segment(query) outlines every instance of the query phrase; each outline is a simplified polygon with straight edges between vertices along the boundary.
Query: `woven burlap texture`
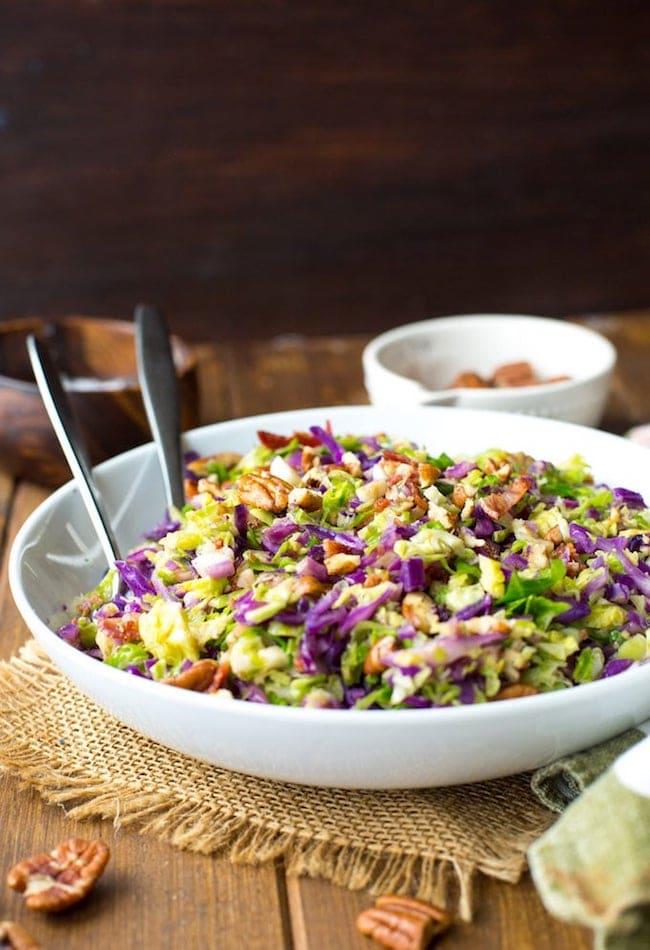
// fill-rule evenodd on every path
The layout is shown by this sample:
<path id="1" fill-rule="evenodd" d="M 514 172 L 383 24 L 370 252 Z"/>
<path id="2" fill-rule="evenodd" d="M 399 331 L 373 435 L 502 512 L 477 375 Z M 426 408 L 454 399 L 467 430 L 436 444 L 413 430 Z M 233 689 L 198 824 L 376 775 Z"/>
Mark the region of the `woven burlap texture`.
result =
<path id="1" fill-rule="evenodd" d="M 262 863 L 282 858 L 288 874 L 321 877 L 351 889 L 412 894 L 454 908 L 466 920 L 472 916 L 471 882 L 476 871 L 510 882 L 517 882 L 525 868 L 527 847 L 553 822 L 553 816 L 533 798 L 528 775 L 457 787 L 399 791 L 359 791 L 313 788 L 253 778 L 196 761 L 141 736 L 93 703 L 53 666 L 34 641 L 28 641 L 17 656 L 0 664 L 0 764 L 39 792 L 46 802 L 61 804 L 72 819 L 102 818 L 169 842 L 173 846 L 199 852 L 227 854 L 234 863 Z"/>

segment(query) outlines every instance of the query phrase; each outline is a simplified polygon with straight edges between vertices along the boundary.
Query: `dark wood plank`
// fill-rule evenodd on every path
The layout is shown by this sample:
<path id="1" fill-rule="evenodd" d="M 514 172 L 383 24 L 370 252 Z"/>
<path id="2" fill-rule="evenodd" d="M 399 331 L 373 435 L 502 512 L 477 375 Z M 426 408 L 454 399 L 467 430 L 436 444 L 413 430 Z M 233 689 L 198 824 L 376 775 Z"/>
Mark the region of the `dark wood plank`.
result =
<path id="1" fill-rule="evenodd" d="M 203 425 L 231 418 L 234 412 L 233 401 L 232 367 L 233 361 L 232 348 L 226 344 L 218 346 L 207 344 L 200 344 L 195 347 L 197 358 L 198 395 L 199 399 L 198 424 Z"/>
<path id="2" fill-rule="evenodd" d="M 369 400 L 362 383 L 361 354 L 368 337 L 362 335 L 339 338 L 332 336 L 312 338 L 299 335 L 281 335 L 268 340 L 252 340 L 245 346 L 232 347 L 233 398 L 235 415 L 246 415 L 299 408 L 349 404 L 366 404 Z"/>
<path id="3" fill-rule="evenodd" d="M 367 332 L 434 314 L 482 310 L 562 313 L 646 304 L 650 222 L 647 188 L 650 6 L 635 0 L 595 5 L 587 0 L 537 4 L 523 12 L 509 0 L 384 4 L 310 0 L 309 4 L 118 0 L 108 3 L 5 0 L 0 45 L 3 96 L 0 105 L 0 197 L 4 221 L 0 239 L 0 317 L 28 313 L 90 312 L 128 316 L 142 297 L 163 305 L 176 329 L 195 339 L 247 339 L 253 334 Z"/>
<path id="4" fill-rule="evenodd" d="M 8 558 L 17 530 L 34 509 L 47 495 L 47 490 L 25 482 L 16 488 L 10 480 L 3 476 L 0 479 L 0 503 L 6 512 L 6 521 L 0 551 L 1 558 L 0 569 L 0 617 L 2 617 L 2 635 L 0 639 L 0 659 L 6 659 L 13 655 L 26 639 L 28 632 L 21 618 L 10 591 L 8 577 Z"/>
<path id="5" fill-rule="evenodd" d="M 617 349 L 618 359 L 613 378 L 610 396 L 601 427 L 621 435 L 633 426 L 650 421 L 650 380 L 648 372 L 648 355 L 650 351 L 650 312 L 641 310 L 609 315 L 596 315 L 584 317 L 584 322 L 610 339 Z"/>
<path id="6" fill-rule="evenodd" d="M 0 825 L 0 850 L 3 876 L 14 863 L 31 854 L 39 853 L 70 837 L 103 838 L 112 852 L 106 871 L 91 896 L 71 912 L 60 916 L 34 913 L 24 909 L 21 896 L 5 889 L 1 902 L 3 918 L 19 921 L 48 949 L 85 950 L 91 946 L 99 950 L 109 950 L 117 945 L 135 950 L 144 947 L 176 950 L 180 947 L 223 948 L 227 950 L 285 950 L 290 944 L 284 910 L 283 884 L 273 867 L 260 868 L 232 865 L 227 858 L 193 854 L 126 830 L 115 830 L 109 822 L 71 820 L 60 807 L 45 805 L 34 791 L 22 788 L 15 777 L 0 773 L 0 793 L 5 819 Z"/>

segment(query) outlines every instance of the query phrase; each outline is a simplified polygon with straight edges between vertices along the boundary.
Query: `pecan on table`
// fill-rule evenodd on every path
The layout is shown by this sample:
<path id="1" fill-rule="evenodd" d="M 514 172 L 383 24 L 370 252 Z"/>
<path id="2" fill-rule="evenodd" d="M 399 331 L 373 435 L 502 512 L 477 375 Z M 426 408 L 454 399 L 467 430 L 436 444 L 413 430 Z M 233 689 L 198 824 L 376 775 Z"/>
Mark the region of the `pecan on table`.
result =
<path id="1" fill-rule="evenodd" d="M 75 837 L 62 842 L 49 852 L 35 855 L 16 864 L 7 875 L 7 886 L 23 894 L 26 906 L 31 909 L 49 912 L 59 912 L 67 909 L 85 898 L 102 874 L 110 855 L 108 847 L 101 840 L 87 841 Z"/>
<path id="2" fill-rule="evenodd" d="M 41 946 L 21 924 L 6 920 L 0 922 L 0 947 L 6 947 L 12 950 L 41 950 Z"/>
<path id="3" fill-rule="evenodd" d="M 361 912 L 356 919 L 357 929 L 363 934 L 389 950 L 426 950 L 434 938 L 450 926 L 451 918 L 446 911 L 426 902 L 410 897 L 390 894 L 378 897 L 373 907 Z"/>

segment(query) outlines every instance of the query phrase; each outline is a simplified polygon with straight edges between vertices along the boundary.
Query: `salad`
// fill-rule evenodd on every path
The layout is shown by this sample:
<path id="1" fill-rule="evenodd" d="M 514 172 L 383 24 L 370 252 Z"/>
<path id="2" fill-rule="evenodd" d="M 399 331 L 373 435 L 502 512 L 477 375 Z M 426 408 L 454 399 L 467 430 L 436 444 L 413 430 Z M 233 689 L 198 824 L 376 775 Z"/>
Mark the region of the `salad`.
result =
<path id="1" fill-rule="evenodd" d="M 559 465 L 502 449 L 490 449 L 470 458 L 453 458 L 386 435 L 337 435 L 328 424 L 288 435 L 259 431 L 257 444 L 244 456 L 227 453 L 186 459 L 186 506 L 170 513 L 125 559 L 117 562 L 95 589 L 77 598 L 59 636 L 89 655 L 133 675 L 205 693 L 220 699 L 323 708 L 400 709 L 481 703 L 569 688 L 617 674 L 650 659 L 650 512 L 639 492 L 596 483 L 586 462 L 578 455 Z M 113 594 L 116 571 L 122 579 L 121 593 Z"/>

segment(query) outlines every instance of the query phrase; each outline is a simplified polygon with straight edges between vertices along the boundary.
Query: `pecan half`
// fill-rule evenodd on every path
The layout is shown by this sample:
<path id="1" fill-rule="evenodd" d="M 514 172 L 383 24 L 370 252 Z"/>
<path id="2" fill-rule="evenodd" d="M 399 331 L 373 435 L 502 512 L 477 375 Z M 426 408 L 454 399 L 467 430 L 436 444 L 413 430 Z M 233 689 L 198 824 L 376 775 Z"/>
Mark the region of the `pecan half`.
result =
<path id="1" fill-rule="evenodd" d="M 356 923 L 359 931 L 390 950 L 425 950 L 434 938 L 450 926 L 451 918 L 444 910 L 426 902 L 413 898 L 390 894 L 378 897 L 373 908 L 369 908 L 358 915 Z"/>
<path id="2" fill-rule="evenodd" d="M 12 921 L 2 921 L 0 924 L 0 946 L 11 948 L 11 950 L 41 950 L 41 946 L 23 926 Z"/>
<path id="3" fill-rule="evenodd" d="M 258 472 L 246 473 L 239 478 L 237 484 L 241 501 L 251 506 L 278 514 L 284 512 L 288 505 L 289 496 L 292 486 L 288 483 L 267 471 L 261 468 Z"/>
<path id="4" fill-rule="evenodd" d="M 540 381 L 530 363 L 526 361 L 520 361 L 501 365 L 495 369 L 491 382 L 493 386 L 498 388 L 507 387 L 515 387 L 533 385 Z"/>
<path id="5" fill-rule="evenodd" d="M 386 894 L 376 898 L 375 906 L 383 909 L 404 910 L 414 914 L 419 914 L 429 918 L 436 924 L 434 935 L 442 932 L 451 925 L 452 919 L 449 913 L 444 909 L 423 900 L 405 895 Z"/>
<path id="6" fill-rule="evenodd" d="M 91 890 L 103 872 L 110 855 L 108 847 L 100 840 L 87 841 L 75 837 L 62 842 L 49 852 L 35 855 L 16 864 L 7 874 L 7 883 L 10 888 L 24 894 L 26 906 L 31 909 L 52 912 L 60 912 L 81 901 Z"/>
<path id="7" fill-rule="evenodd" d="M 457 374 L 450 384 L 450 388 L 489 388 L 490 382 L 479 375 L 479 374 L 473 371 L 464 371 Z"/>

